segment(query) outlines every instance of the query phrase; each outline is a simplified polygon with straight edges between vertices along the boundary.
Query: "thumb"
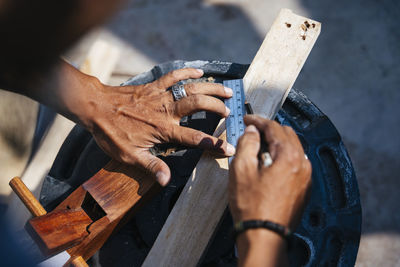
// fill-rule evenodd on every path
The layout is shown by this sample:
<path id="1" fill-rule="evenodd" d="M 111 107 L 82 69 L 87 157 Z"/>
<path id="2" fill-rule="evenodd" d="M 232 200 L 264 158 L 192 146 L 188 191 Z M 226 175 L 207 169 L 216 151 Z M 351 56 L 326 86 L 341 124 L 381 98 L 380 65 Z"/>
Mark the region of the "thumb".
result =
<path id="1" fill-rule="evenodd" d="M 244 134 L 240 137 L 238 141 L 236 155 L 235 157 L 239 159 L 253 159 L 255 163 L 256 161 L 257 163 L 257 156 L 260 149 L 260 135 L 257 129 L 254 125 L 248 125 L 245 130 Z"/>
<path id="2" fill-rule="evenodd" d="M 153 155 L 149 152 L 144 152 L 136 158 L 136 163 L 139 165 L 152 175 L 161 186 L 165 186 L 169 183 L 171 176 L 170 170 L 168 166 L 164 161 Z"/>

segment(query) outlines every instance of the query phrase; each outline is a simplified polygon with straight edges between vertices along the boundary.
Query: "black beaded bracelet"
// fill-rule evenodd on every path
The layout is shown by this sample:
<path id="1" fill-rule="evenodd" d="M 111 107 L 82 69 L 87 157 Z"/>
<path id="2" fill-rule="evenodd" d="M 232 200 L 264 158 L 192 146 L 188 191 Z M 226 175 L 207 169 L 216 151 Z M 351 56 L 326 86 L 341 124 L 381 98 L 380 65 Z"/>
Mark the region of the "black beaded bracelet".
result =
<path id="1" fill-rule="evenodd" d="M 246 221 L 241 221 L 235 224 L 234 227 L 233 234 L 235 242 L 237 237 L 237 236 L 243 232 L 249 229 L 261 228 L 265 228 L 274 232 L 278 234 L 284 238 L 284 239 L 289 240 L 289 239 L 291 235 L 291 230 L 288 228 L 279 224 L 271 222 L 272 221 L 254 220 L 248 220 Z"/>

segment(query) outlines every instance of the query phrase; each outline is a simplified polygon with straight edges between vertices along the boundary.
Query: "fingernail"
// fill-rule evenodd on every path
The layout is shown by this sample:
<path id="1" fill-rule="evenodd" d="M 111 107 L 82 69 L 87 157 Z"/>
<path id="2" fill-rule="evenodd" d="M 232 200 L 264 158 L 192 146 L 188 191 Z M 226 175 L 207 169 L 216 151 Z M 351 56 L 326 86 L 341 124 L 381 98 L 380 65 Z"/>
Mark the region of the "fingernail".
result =
<path id="1" fill-rule="evenodd" d="M 253 125 L 250 125 L 246 127 L 245 132 L 257 132 L 257 128 Z"/>
<path id="2" fill-rule="evenodd" d="M 230 109 L 228 107 L 224 107 L 226 108 L 226 115 L 227 117 L 230 113 Z"/>
<path id="3" fill-rule="evenodd" d="M 164 173 L 160 171 L 156 173 L 156 179 L 159 184 L 163 186 L 164 186 L 168 183 L 169 179 L 169 177 Z"/>
<path id="4" fill-rule="evenodd" d="M 204 74 L 204 71 L 201 69 L 196 69 L 197 72 L 202 75 Z"/>
<path id="5" fill-rule="evenodd" d="M 233 94 L 233 90 L 231 88 L 225 87 L 224 88 L 225 92 L 228 96 L 232 96 Z"/>
<path id="6" fill-rule="evenodd" d="M 235 153 L 235 147 L 232 145 L 228 143 L 227 146 L 227 153 L 229 156 L 233 156 Z"/>

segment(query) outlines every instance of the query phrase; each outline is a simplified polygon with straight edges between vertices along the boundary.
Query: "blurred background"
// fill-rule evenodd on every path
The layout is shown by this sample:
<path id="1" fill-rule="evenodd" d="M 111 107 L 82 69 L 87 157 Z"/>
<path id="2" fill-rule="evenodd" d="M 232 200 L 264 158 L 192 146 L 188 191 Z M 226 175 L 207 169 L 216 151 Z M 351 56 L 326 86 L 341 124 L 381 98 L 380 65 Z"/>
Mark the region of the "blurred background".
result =
<path id="1" fill-rule="evenodd" d="M 331 119 L 340 133 L 352 159 L 357 176 L 361 199 L 363 216 L 362 235 L 357 262 L 357 266 L 400 266 L 400 162 L 398 154 L 400 147 L 400 30 L 398 23 L 400 15 L 400 2 L 396 0 L 335 0 L 246 0 L 129 0 L 108 23 L 92 31 L 66 53 L 65 58 L 78 67 L 83 64 L 91 46 L 100 38 L 119 50 L 119 55 L 107 84 L 117 85 L 138 74 L 151 69 L 156 64 L 177 59 L 188 60 L 218 60 L 249 64 L 281 8 L 288 8 L 299 14 L 322 22 L 321 34 L 293 87 L 303 92 Z M 32 143 L 38 112 L 38 104 L 28 99 L 0 90 L 0 203 L 3 210 L 10 204 L 10 192 L 7 183 L 14 176 L 23 175 L 32 156 Z M 40 184 L 31 190 L 38 190 Z M 58 137 L 63 140 L 63 135 Z"/>

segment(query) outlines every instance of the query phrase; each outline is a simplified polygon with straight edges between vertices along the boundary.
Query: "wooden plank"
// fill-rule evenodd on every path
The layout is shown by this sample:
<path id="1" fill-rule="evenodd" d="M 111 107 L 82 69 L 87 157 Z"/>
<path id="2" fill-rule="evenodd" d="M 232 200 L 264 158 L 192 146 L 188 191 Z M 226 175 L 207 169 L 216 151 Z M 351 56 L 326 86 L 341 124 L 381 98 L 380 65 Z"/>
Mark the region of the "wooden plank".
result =
<path id="1" fill-rule="evenodd" d="M 169 216 L 155 243 L 144 262 L 142 267 L 161 266 L 196 266 L 204 251 L 228 203 L 227 191 L 228 175 L 228 159 L 216 159 L 206 153 L 201 158 Z M 283 8 L 274 22 L 244 78 L 244 82 L 247 100 L 251 103 L 255 112 L 268 118 L 274 118 L 276 111 L 280 108 L 299 73 L 320 32 L 321 23 L 294 14 L 289 10 Z M 225 138 L 225 125 L 221 123 L 213 135 Z"/>
<path id="2" fill-rule="evenodd" d="M 306 60 L 313 46 L 319 35 L 322 26 L 319 22 L 300 16 L 294 14 L 291 10 L 283 9 L 275 21 L 257 53 L 244 77 L 244 86 L 246 93 L 246 99 L 250 102 L 255 113 L 262 115 L 267 118 L 272 119 L 281 107 Z"/>

